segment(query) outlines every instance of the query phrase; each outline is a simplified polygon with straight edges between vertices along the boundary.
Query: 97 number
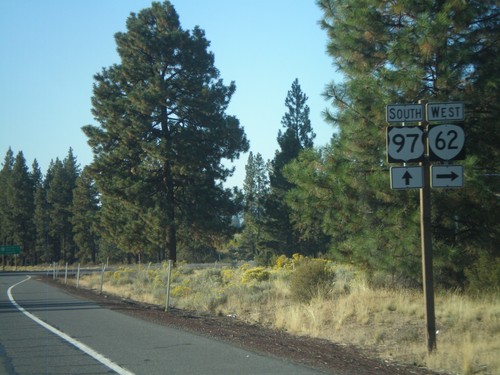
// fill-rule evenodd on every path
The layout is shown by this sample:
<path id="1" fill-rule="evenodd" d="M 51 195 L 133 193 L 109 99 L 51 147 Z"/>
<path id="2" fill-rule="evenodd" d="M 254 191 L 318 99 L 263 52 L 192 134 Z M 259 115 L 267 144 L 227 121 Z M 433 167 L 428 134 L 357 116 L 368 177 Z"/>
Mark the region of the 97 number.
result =
<path id="1" fill-rule="evenodd" d="M 387 140 L 388 162 L 400 162 L 421 161 L 424 155 L 423 130 L 421 127 L 410 126 L 408 127 L 389 127 L 387 131 Z"/>
<path id="2" fill-rule="evenodd" d="M 418 138 L 419 140 L 419 135 L 417 134 L 406 134 L 406 136 L 404 136 L 400 134 L 396 134 L 392 139 L 392 142 L 398 147 L 396 151 L 398 153 L 400 153 L 404 148 L 406 144 L 406 139 L 409 138 L 411 139 L 410 152 L 410 153 L 414 153 L 415 151 L 415 146 L 417 143 Z"/>

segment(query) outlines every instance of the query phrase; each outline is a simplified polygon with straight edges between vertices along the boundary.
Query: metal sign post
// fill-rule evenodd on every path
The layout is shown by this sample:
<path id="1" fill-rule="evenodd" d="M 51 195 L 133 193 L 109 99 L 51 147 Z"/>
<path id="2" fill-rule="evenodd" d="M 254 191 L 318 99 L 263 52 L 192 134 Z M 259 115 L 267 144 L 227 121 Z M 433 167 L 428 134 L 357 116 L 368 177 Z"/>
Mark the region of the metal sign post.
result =
<path id="1" fill-rule="evenodd" d="M 453 124 L 445 124 L 430 126 L 429 122 L 463 121 L 465 117 L 465 111 L 464 104 L 460 102 L 430 103 L 421 100 L 416 104 L 391 104 L 386 106 L 386 120 L 389 124 L 402 122 L 403 126 L 388 126 L 387 131 L 387 159 L 388 163 L 403 162 L 404 167 L 390 167 L 391 183 L 391 189 L 420 189 L 421 242 L 423 290 L 425 300 L 427 349 L 429 353 L 437 349 L 433 279 L 433 256 L 431 232 L 431 188 L 454 188 L 463 186 L 463 168 L 459 165 L 448 165 L 450 160 L 463 160 L 465 156 L 465 133 L 463 127 Z M 418 122 L 420 126 L 405 127 L 404 122 Z M 446 165 L 431 165 L 431 162 L 446 162 Z M 405 164 L 419 162 L 419 166 L 409 166 Z"/>
<path id="2" fill-rule="evenodd" d="M 426 333 L 428 354 L 437 349 L 434 296 L 433 277 L 433 255 L 431 231 L 431 192 L 430 163 L 427 155 L 420 164 L 423 170 L 423 185 L 420 191 L 421 242 L 422 264 L 423 290 L 425 302 L 426 316 Z M 424 137 L 424 142 L 428 143 L 428 132 L 426 131 Z M 428 123 L 425 118 L 423 123 L 428 131 Z M 425 104 L 420 101 L 419 103 Z"/>

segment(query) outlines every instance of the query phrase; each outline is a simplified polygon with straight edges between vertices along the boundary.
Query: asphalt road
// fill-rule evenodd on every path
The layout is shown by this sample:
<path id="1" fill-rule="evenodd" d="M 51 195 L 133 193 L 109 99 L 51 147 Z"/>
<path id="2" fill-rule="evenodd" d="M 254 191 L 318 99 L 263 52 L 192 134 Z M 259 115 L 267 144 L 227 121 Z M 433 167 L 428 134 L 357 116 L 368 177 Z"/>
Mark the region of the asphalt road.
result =
<path id="1" fill-rule="evenodd" d="M 0 272 L 0 374 L 14 375 L 41 374 L 180 374 L 184 375 L 191 374 L 235 374 L 239 375 L 252 374 L 292 375 L 321 374 L 318 371 L 298 366 L 276 358 L 270 358 L 223 343 L 177 329 L 161 326 L 103 308 L 93 302 L 77 298 L 25 274 Z"/>

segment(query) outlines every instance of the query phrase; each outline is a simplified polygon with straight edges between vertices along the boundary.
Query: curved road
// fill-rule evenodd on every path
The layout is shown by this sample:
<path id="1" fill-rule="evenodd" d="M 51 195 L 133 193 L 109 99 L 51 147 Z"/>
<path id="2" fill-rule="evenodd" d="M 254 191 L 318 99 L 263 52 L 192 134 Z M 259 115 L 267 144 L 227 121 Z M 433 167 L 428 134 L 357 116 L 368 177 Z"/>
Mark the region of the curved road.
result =
<path id="1" fill-rule="evenodd" d="M 90 301 L 80 299 L 48 284 L 36 281 L 36 277 L 18 273 L 0 273 L 0 374 L 14 375 L 43 374 L 176 374 L 218 374 L 264 374 L 309 375 L 322 373 L 315 370 L 294 365 L 279 359 L 267 357 L 223 343 L 176 329 L 157 325 L 106 309 Z"/>

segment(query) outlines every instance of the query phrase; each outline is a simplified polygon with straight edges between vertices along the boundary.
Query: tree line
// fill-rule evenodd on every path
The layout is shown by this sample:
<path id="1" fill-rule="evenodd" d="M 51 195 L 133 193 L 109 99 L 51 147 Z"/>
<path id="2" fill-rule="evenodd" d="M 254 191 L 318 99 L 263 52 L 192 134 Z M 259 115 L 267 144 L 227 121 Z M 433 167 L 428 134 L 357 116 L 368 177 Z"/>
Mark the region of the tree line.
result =
<path id="1" fill-rule="evenodd" d="M 5 156 L 0 174 L 0 240 L 2 244 L 15 244 L 21 246 L 22 250 L 21 257 L 23 264 L 35 264 L 60 260 L 71 261 L 84 254 L 76 250 L 80 233 L 72 230 L 78 228 L 80 218 L 79 211 L 85 207 L 78 207 L 83 177 L 80 172 L 71 148 L 65 159 L 52 161 L 44 177 L 36 160 L 33 163 L 30 171 L 23 154 L 20 150 L 15 157 L 14 153 L 10 147 Z"/>
<path id="2" fill-rule="evenodd" d="M 493 1 L 472 1 L 467 4 L 450 0 L 428 1 L 425 5 L 399 2 L 318 0 L 323 16 L 320 24 L 327 34 L 327 52 L 344 79 L 327 84 L 323 97 L 331 104 L 324 117 L 335 129 L 329 146 L 315 147 L 306 96 L 296 78 L 286 96 L 284 116 L 277 137 L 279 147 L 272 160 L 264 160 L 259 152 L 249 152 L 243 190 L 225 188 L 224 181 L 234 172 L 223 163 L 249 150 L 249 143 L 238 119 L 225 113 L 236 86 L 222 82 L 202 29 L 184 30 L 171 2 L 156 3 L 127 19 L 127 31 L 115 35 L 120 62 L 95 75 L 92 111 L 100 126 L 83 126 L 95 160 L 81 172 L 70 150 L 65 160 L 52 163 L 44 178 L 35 162 L 29 172 L 22 154 L 7 153 L 0 176 L 0 242 L 22 244 L 24 262 L 95 260 L 104 256 L 120 260 L 141 256 L 156 260 L 171 259 L 214 260 L 222 250 L 236 258 L 268 262 L 280 254 L 320 255 L 356 265 L 374 277 L 388 277 L 395 283 L 417 284 L 421 281 L 418 190 L 391 191 L 385 143 L 385 106 L 390 103 L 414 103 L 421 99 L 435 102 L 464 101 L 467 158 L 464 162 L 465 187 L 460 189 L 433 189 L 432 194 L 432 225 L 436 279 L 441 285 L 453 287 L 496 288 L 500 285 L 499 213 L 499 98 L 498 9 Z"/>

